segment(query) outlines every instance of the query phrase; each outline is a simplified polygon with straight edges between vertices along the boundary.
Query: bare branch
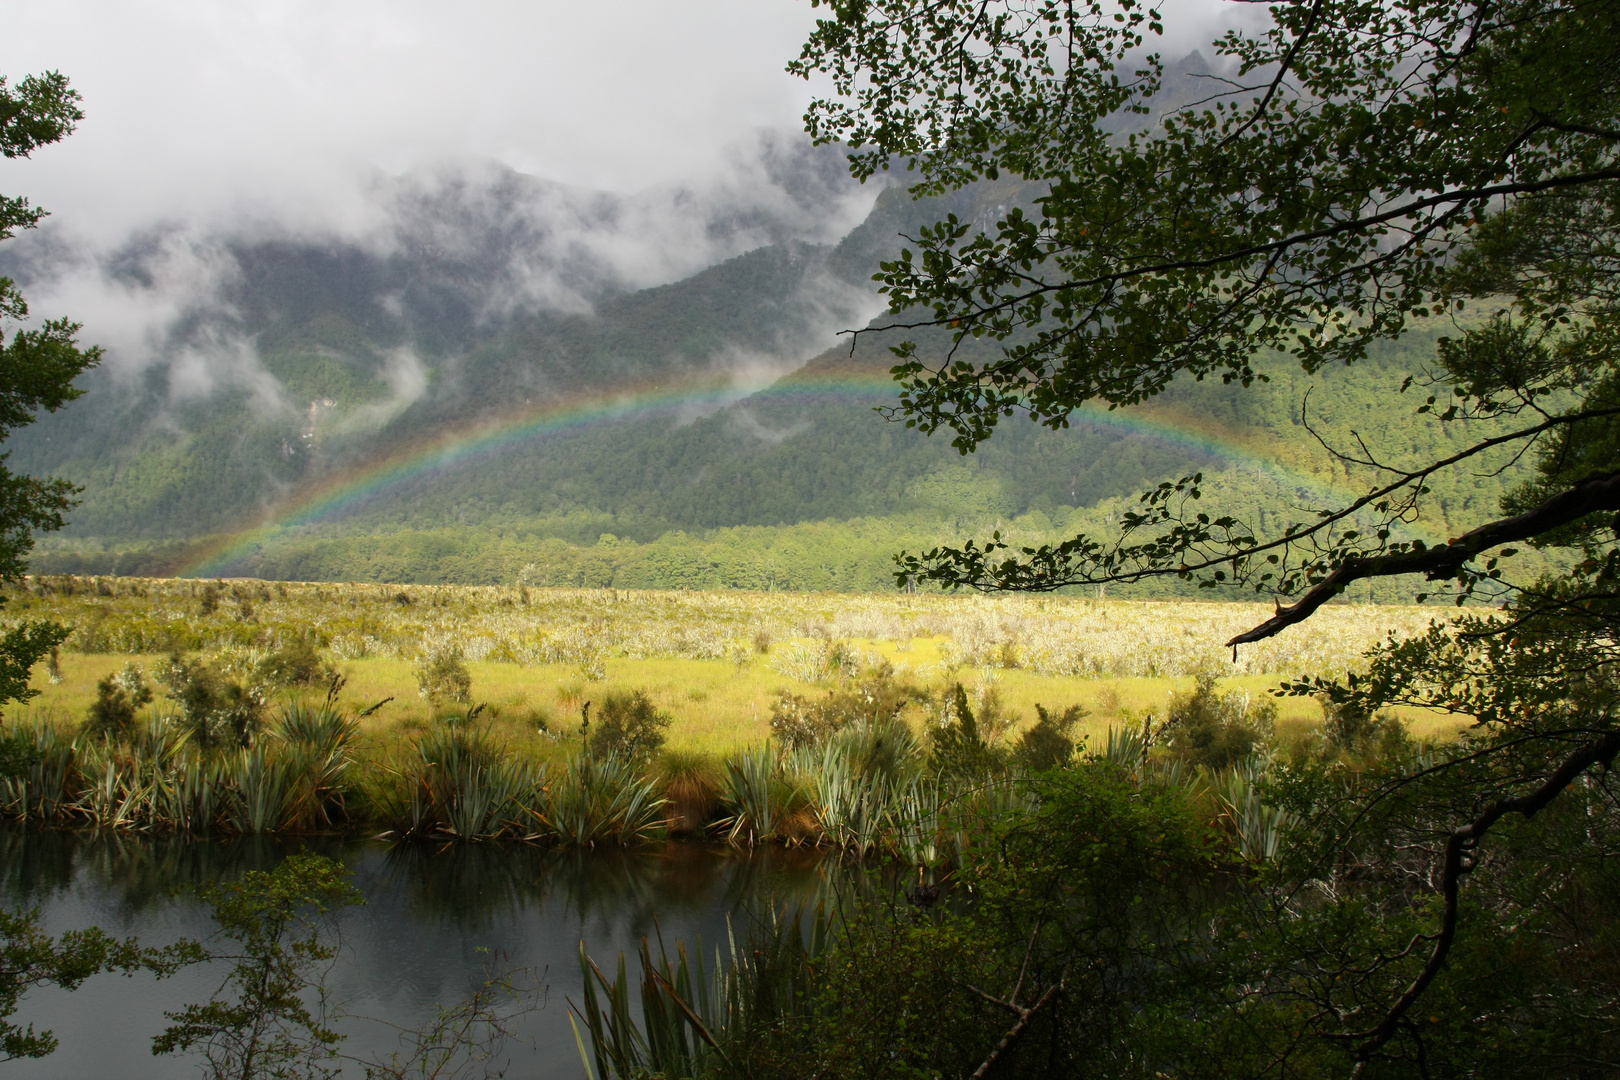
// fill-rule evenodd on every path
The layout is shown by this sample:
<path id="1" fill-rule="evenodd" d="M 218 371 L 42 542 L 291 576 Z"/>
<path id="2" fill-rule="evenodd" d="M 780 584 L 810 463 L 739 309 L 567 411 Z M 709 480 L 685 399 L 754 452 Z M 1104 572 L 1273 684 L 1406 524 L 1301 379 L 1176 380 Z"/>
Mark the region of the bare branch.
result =
<path id="1" fill-rule="evenodd" d="M 1050 986 L 1038 1001 L 1029 1008 L 1012 1007 L 1019 1013 L 1019 1017 L 986 1058 L 971 1076 L 971 1080 L 983 1080 L 996 1061 L 1007 1051 L 1023 1032 L 1032 1018 L 1054 998 L 1063 985 L 1061 981 Z M 1011 1004 L 991 998 L 991 1000 L 1004 1005 Z"/>
<path id="2" fill-rule="evenodd" d="M 1594 764 L 1610 767 L 1620 751 L 1620 732 L 1611 732 L 1571 753 L 1537 789 L 1523 796 L 1497 799 L 1466 825 L 1452 831 L 1447 841 L 1442 882 L 1444 905 L 1440 928 L 1435 935 L 1418 935 L 1433 940 L 1435 944 L 1422 970 L 1387 1012 L 1380 1024 L 1366 1031 L 1338 1036 L 1362 1042 L 1356 1049 L 1358 1075 L 1365 1063 L 1392 1037 L 1409 1010 L 1443 967 L 1456 934 L 1461 880 L 1477 865 L 1473 854 L 1479 842 L 1502 817 L 1515 813 L 1529 819 L 1552 802 L 1565 788 Z"/>

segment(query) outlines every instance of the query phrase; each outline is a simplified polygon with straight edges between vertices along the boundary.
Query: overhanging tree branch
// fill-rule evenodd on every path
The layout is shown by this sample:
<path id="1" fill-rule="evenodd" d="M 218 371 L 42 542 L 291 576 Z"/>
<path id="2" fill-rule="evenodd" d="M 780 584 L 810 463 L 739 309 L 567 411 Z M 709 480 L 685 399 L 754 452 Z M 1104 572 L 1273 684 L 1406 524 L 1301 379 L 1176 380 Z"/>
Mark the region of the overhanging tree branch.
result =
<path id="1" fill-rule="evenodd" d="M 1348 558 L 1292 605 L 1279 607 L 1275 615 L 1252 629 L 1231 638 L 1226 644 L 1232 647 L 1269 638 L 1289 626 L 1303 621 L 1356 580 L 1424 572 L 1432 581 L 1454 576 L 1468 560 L 1484 551 L 1503 544 L 1527 540 L 1595 512 L 1620 510 L 1620 469 L 1589 478 L 1553 496 L 1530 510 L 1477 528 L 1439 547 L 1371 557 Z"/>
<path id="2" fill-rule="evenodd" d="M 853 336 L 894 330 L 923 328 L 966 322 L 1042 295 L 1108 285 L 1146 276 L 1156 276 L 1184 271 L 1212 270 L 1236 262 L 1280 253 L 1300 246 L 1385 225 L 1437 207 L 1486 202 L 1495 198 L 1540 193 L 1620 179 L 1620 167 L 1554 176 L 1535 181 L 1497 183 L 1440 192 L 1414 199 L 1379 213 L 1348 218 L 1316 229 L 1209 255 L 1177 260 L 1168 260 L 1127 267 L 1091 277 L 1041 285 L 1006 297 L 978 312 L 952 315 L 917 322 L 885 324 L 845 331 Z"/>
<path id="3" fill-rule="evenodd" d="M 1075 570 L 1073 551 L 1087 539 L 1082 536 L 1053 548 L 1047 547 L 1024 553 L 1033 557 L 1030 563 L 1007 562 L 992 566 L 986 561 L 991 552 L 1007 546 L 993 542 L 980 551 L 971 545 L 963 551 L 944 550 L 942 560 L 933 554 L 919 558 L 902 553 L 896 557 L 902 575 L 911 574 L 986 591 L 1048 591 L 1072 585 L 1127 584 L 1173 575 L 1182 577 L 1231 565 L 1308 540 L 1370 506 L 1440 472 L 1498 446 L 1529 439 L 1547 431 L 1588 420 L 1620 414 L 1620 407 L 1607 407 L 1554 416 L 1541 423 L 1485 439 L 1416 470 L 1398 473 L 1395 479 L 1372 490 L 1336 510 L 1323 513 L 1316 522 L 1267 541 L 1246 543 L 1234 550 L 1171 564 L 1163 550 L 1150 551 L 1153 564 L 1126 570 L 1111 562 L 1100 571 Z M 938 562 L 952 560 L 970 563 L 968 571 L 925 568 L 923 561 Z M 1116 547 L 1112 556 L 1133 556 L 1132 550 Z"/>

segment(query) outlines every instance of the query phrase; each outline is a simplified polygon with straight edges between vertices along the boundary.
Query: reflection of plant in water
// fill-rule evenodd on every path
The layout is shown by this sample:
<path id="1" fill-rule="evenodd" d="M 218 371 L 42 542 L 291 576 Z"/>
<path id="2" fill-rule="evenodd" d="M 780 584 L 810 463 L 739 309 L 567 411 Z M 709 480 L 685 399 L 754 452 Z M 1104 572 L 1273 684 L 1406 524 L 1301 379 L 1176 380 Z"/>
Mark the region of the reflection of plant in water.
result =
<path id="1" fill-rule="evenodd" d="M 334 1063 L 341 1036 L 329 1026 L 330 1006 L 321 979 L 337 948 L 326 938 L 332 911 L 365 900 L 348 880 L 341 864 L 311 854 L 290 855 L 271 872 L 253 871 L 232 884 L 203 886 L 199 891 L 223 933 L 241 952 L 214 957 L 235 961 L 229 977 L 209 1001 L 164 1013 L 172 1024 L 153 1040 L 153 1054 L 175 1054 L 195 1050 L 203 1057 L 205 1076 L 225 1080 L 336 1075 Z"/>
<path id="2" fill-rule="evenodd" d="M 527 969 L 513 968 L 487 952 L 484 975 L 456 1003 L 436 1005 L 434 1018 L 417 1028 L 397 1028 L 401 1049 L 383 1059 L 361 1059 L 339 1053 L 344 1036 L 330 1024 L 346 1013 L 332 1001 L 326 980 L 336 953 L 334 913 L 340 908 L 366 902 L 340 862 L 301 852 L 287 857 L 269 871 L 250 871 L 231 884 L 206 884 L 198 890 L 224 935 L 240 951 L 212 956 L 234 962 L 229 975 L 210 1000 L 165 1013 L 172 1024 L 153 1041 L 153 1054 L 196 1052 L 204 1059 L 204 1075 L 219 1080 L 298 1080 L 337 1077 L 341 1058 L 359 1063 L 371 1080 L 490 1077 L 505 1072 L 495 1061 L 515 1021 L 543 1006 L 545 987 Z"/>
<path id="3" fill-rule="evenodd" d="M 482 977 L 473 981 L 466 996 L 450 1005 L 436 1003 L 434 1019 L 414 1028 L 397 1028 L 402 1048 L 385 1059 L 354 1060 L 363 1065 L 367 1080 L 467 1080 L 505 1076 L 505 1063 L 496 1061 L 507 1041 L 515 1036 L 514 1023 L 544 1006 L 546 986 L 527 969 L 514 969 L 505 963 L 505 957 L 480 948 L 484 958 Z"/>
<path id="4" fill-rule="evenodd" d="M 95 926 L 87 930 L 69 930 L 56 939 L 43 931 L 38 908 L 15 912 L 0 911 L 0 1061 L 46 1057 L 55 1051 L 59 1042 L 50 1030 L 36 1031 L 32 1023 L 23 1028 L 10 1021 L 24 993 L 36 987 L 53 986 L 66 991 L 75 990 L 86 978 L 104 971 L 117 971 L 130 976 L 142 970 L 164 978 L 183 966 L 201 961 L 206 956 L 197 944 L 184 940 L 163 949 L 144 948 L 133 937 L 119 941 Z"/>

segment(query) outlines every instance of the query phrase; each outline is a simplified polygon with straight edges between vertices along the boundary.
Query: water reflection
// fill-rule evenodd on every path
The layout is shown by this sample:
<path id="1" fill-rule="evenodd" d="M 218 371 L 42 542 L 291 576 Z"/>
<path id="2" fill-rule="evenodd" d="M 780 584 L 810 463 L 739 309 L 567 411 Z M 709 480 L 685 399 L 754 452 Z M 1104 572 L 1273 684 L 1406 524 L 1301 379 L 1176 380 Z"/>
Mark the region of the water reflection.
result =
<path id="1" fill-rule="evenodd" d="M 11 907 L 40 905 L 52 932 L 92 923 L 160 945 L 181 936 L 207 938 L 212 925 L 189 891 L 200 883 L 234 879 L 249 870 L 270 868 L 292 851 L 308 849 L 344 861 L 369 902 L 341 918 L 342 953 L 331 980 L 338 997 L 355 1014 L 411 1025 L 430 1016 L 434 1003 L 456 1000 L 480 976 L 487 949 L 506 955 L 512 964 L 543 972 L 550 991 L 547 1006 L 524 1022 L 525 1045 L 511 1046 L 511 1077 L 582 1076 L 564 999 L 578 996 L 577 952 L 581 937 L 600 959 L 634 949 L 645 934 L 716 945 L 726 938 L 728 916 L 753 919 L 769 905 L 813 904 L 848 884 L 852 871 L 811 851 L 772 849 L 751 853 L 681 842 L 642 849 L 556 852 L 521 846 L 463 845 L 440 849 L 325 837 L 291 843 L 264 837 L 224 841 L 0 829 L 0 894 Z M 130 1078 L 187 1076 L 190 1065 L 149 1056 L 150 1038 L 164 1026 L 162 1011 L 209 996 L 223 971 L 193 970 L 166 982 L 98 975 L 75 994 L 37 992 L 26 998 L 19 1019 L 54 1029 L 64 1045 L 51 1059 L 7 1066 L 18 1077 L 104 1076 L 109 1059 L 118 1061 L 121 1074 Z M 348 1022 L 350 1053 L 392 1050 L 395 1036 L 381 1024 Z"/>

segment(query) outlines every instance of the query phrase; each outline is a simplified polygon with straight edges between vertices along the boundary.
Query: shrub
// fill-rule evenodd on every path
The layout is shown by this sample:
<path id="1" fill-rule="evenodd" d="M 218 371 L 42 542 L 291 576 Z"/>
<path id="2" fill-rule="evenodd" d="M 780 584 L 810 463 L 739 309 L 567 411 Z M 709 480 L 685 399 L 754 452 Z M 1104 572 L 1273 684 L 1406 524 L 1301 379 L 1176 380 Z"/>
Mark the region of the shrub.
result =
<path id="1" fill-rule="evenodd" d="M 831 690 L 824 696 L 800 695 L 781 689 L 772 705 L 769 721 L 773 738 L 784 747 L 791 749 L 803 746 L 819 744 L 846 724 L 852 718 L 841 708 L 842 704 Z"/>
<path id="2" fill-rule="evenodd" d="M 1074 753 L 1075 743 L 1070 733 L 1079 721 L 1088 714 L 1081 705 L 1071 705 L 1060 714 L 1051 714 L 1038 703 L 1036 709 L 1039 719 L 1035 725 L 1023 733 L 1012 751 L 1012 761 L 1018 766 L 1032 772 L 1044 771 L 1059 767 L 1069 762 Z"/>
<path id="3" fill-rule="evenodd" d="M 433 649 L 418 662 L 415 672 L 420 696 L 427 700 L 435 707 L 448 703 L 465 705 L 471 702 L 471 677 L 459 647 L 452 646 Z"/>
<path id="4" fill-rule="evenodd" d="M 337 674 L 335 669 L 322 659 L 313 634 L 305 633 L 292 637 L 259 663 L 255 671 L 256 679 L 265 686 L 279 688 L 324 686 L 330 683 Z"/>
<path id="5" fill-rule="evenodd" d="M 980 734 L 986 745 L 995 746 L 1009 729 L 1021 721 L 1021 714 L 1007 709 L 999 688 L 991 682 L 982 685 L 975 696 L 974 713 Z"/>
<path id="6" fill-rule="evenodd" d="M 823 695 L 797 695 L 785 689 L 778 691 L 770 716 L 772 736 L 782 746 L 789 749 L 820 744 L 832 735 L 857 722 L 876 724 L 894 719 L 909 702 L 927 700 L 926 692 L 912 685 L 896 682 L 892 667 L 886 663 L 872 671 L 859 684 L 840 690 L 829 690 Z"/>
<path id="7" fill-rule="evenodd" d="M 612 692 L 606 695 L 600 708 L 599 719 L 590 736 L 590 749 L 599 756 L 617 755 L 633 760 L 645 760 L 661 750 L 666 738 L 665 731 L 673 720 L 669 714 L 656 708 L 644 690 L 637 689 L 628 693 Z"/>
<path id="8" fill-rule="evenodd" d="M 97 685 L 97 699 L 89 708 L 85 729 L 88 734 L 107 739 L 126 740 L 133 734 L 138 708 L 153 701 L 153 690 L 146 684 L 141 667 L 127 662 L 122 670 L 99 681 Z"/>
<path id="9" fill-rule="evenodd" d="M 1224 769 L 1253 754 L 1271 740 L 1277 708 L 1270 701 L 1252 702 L 1246 693 L 1218 694 L 1216 676 L 1208 671 L 1197 675 L 1193 690 L 1172 700 L 1167 721 L 1170 753 L 1182 760 L 1214 770 Z"/>
<path id="10" fill-rule="evenodd" d="M 958 682 L 954 687 L 945 722 L 930 730 L 933 765 L 943 775 L 957 777 L 977 776 L 1001 766 L 1000 757 L 983 736 L 965 690 Z"/>
<path id="11" fill-rule="evenodd" d="M 1405 724 L 1398 718 L 1388 713 L 1372 714 L 1354 704 L 1338 704 L 1325 699 L 1321 703 L 1323 714 L 1322 730 L 1331 756 L 1341 757 L 1357 763 L 1369 763 L 1400 757 L 1410 748 L 1411 742 Z"/>
<path id="12" fill-rule="evenodd" d="M 225 674 L 216 665 L 174 654 L 156 674 L 179 707 L 184 723 L 196 745 L 205 750 L 225 745 L 249 747 L 263 724 L 264 702 L 258 689 L 243 684 Z"/>

